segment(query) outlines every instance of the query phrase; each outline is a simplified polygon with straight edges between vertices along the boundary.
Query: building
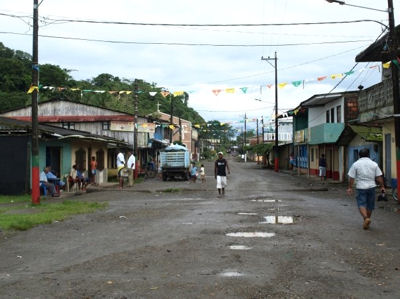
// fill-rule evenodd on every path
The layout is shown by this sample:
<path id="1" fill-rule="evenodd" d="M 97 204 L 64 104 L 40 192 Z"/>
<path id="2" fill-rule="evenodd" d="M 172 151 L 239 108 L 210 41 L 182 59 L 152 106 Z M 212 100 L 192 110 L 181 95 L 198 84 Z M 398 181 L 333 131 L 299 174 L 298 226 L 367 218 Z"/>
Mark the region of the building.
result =
<path id="1" fill-rule="evenodd" d="M 98 163 L 97 168 L 96 181 L 100 184 L 107 181 L 108 175 L 108 152 L 120 147 L 127 147 L 126 143 L 110 137 L 95 135 L 87 132 L 68 129 L 60 127 L 40 124 L 38 127 L 39 141 L 39 169 L 43 169 L 46 166 L 51 166 L 53 172 L 60 178 L 65 180 L 68 176 L 74 163 L 88 178 L 88 171 L 90 164 L 91 155 L 95 155 Z M 31 126 L 31 122 L 17 120 L 5 117 L 0 117 L 0 163 L 7 171 L 0 172 L 0 194 L 18 194 L 29 193 L 31 186 L 31 137 L 32 131 Z"/>
<path id="2" fill-rule="evenodd" d="M 306 173 L 310 175 L 318 175 L 319 164 L 319 159 L 323 153 L 327 161 L 327 177 L 336 180 L 343 181 L 345 174 L 345 165 L 346 155 L 344 146 L 336 144 L 345 127 L 346 123 L 357 119 L 357 105 L 358 91 L 352 91 L 350 92 L 343 92 L 315 95 L 304 101 L 295 109 L 289 114 L 293 114 L 294 120 L 294 154 L 296 159 L 299 172 Z"/>
<path id="3" fill-rule="evenodd" d="M 134 145 L 134 116 L 130 114 L 110 109 L 103 108 L 92 105 L 74 102 L 64 99 L 54 99 L 46 102 L 39 103 L 38 108 L 38 120 L 40 124 L 46 124 L 61 127 L 65 129 L 72 129 L 90 133 L 94 135 L 109 137 L 119 141 L 122 144 L 126 144 L 125 149 L 133 149 Z M 138 165 L 139 171 L 141 166 L 147 162 L 147 152 L 149 141 L 155 131 L 155 125 L 152 123 L 148 123 L 147 118 L 139 116 L 137 120 L 138 136 L 137 141 Z M 28 106 L 3 113 L 2 116 L 24 121 L 31 121 L 31 107 Z M 116 168 L 116 161 L 117 149 L 108 151 L 106 167 L 110 169 Z M 96 155 L 97 148 L 88 147 L 86 154 L 88 157 Z"/>
<path id="4" fill-rule="evenodd" d="M 397 60 L 394 63 L 392 62 L 389 68 L 382 68 L 382 81 L 379 83 L 361 91 L 359 98 L 359 109 L 360 113 L 358 123 L 364 125 L 382 128 L 382 165 L 387 185 L 395 187 L 400 179 L 400 167 L 396 163 L 396 145 L 395 118 L 393 96 L 392 67 L 398 71 Z M 384 63 L 391 61 L 392 57 L 390 52 L 386 50 L 389 37 L 387 33 L 380 38 L 363 51 L 356 56 L 356 62 L 365 62 L 378 61 Z M 400 37 L 400 26 L 396 26 L 394 35 L 398 41 Z M 398 58 L 400 54 L 400 49 L 395 49 L 397 53 Z"/>

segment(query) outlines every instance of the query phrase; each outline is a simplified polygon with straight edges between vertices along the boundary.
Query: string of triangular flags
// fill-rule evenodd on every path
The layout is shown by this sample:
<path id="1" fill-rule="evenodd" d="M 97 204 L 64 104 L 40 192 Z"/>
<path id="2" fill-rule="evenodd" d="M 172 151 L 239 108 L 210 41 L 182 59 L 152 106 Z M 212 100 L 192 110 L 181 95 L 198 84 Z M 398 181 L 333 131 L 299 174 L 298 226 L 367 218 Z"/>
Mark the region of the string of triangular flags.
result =
<path id="1" fill-rule="evenodd" d="M 362 72 L 369 69 L 376 69 L 380 71 L 380 65 L 375 65 L 363 68 L 356 71 L 351 71 L 321 76 L 316 78 L 308 79 L 296 80 L 289 82 L 282 82 L 277 84 L 280 89 L 290 86 L 297 87 L 301 86 L 305 87 L 305 84 L 316 82 L 321 82 L 329 78 L 333 80 L 342 78 L 353 74 L 357 72 Z M 113 95 L 129 95 L 135 92 L 131 90 L 110 91 L 104 90 L 98 90 L 74 88 L 63 87 L 43 86 L 42 85 L 36 86 L 32 85 L 27 92 L 29 94 L 35 90 L 39 92 L 39 90 L 60 91 L 58 92 L 67 90 L 72 91 L 77 91 L 81 92 L 81 96 L 86 93 L 94 93 L 103 94 L 107 93 Z M 244 94 L 248 93 L 250 91 L 255 91 L 259 90 L 262 94 L 262 89 L 266 87 L 270 89 L 276 85 L 273 84 L 267 84 L 262 86 L 252 87 L 247 86 L 238 88 L 212 89 L 211 91 L 216 97 L 223 92 L 227 94 L 234 94 L 238 92 Z M 149 95 L 153 97 L 159 93 L 165 98 L 170 95 L 175 97 L 184 95 L 185 91 L 179 91 L 170 92 L 166 90 L 160 91 L 149 91 Z M 392 63 L 399 67 L 400 67 L 400 58 L 382 64 L 383 68 L 390 68 Z M 146 93 L 140 90 L 135 93 L 139 94 Z M 196 91 L 186 91 L 187 93 L 191 94 Z"/>

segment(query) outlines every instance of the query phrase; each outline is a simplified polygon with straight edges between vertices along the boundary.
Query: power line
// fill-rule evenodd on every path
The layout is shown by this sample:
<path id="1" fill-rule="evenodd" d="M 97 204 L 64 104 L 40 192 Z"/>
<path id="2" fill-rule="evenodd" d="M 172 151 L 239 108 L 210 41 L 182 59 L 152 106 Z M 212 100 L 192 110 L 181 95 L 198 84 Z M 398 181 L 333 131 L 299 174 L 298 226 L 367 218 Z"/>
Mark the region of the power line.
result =
<path id="1" fill-rule="evenodd" d="M 371 42 L 371 40 L 353 40 L 335 41 L 315 42 L 293 43 L 273 44 L 269 45 L 263 44 L 223 44 L 201 43 L 194 43 L 172 42 L 151 42 L 129 41 L 116 40 L 94 39 L 74 37 L 63 36 L 47 35 L 38 35 L 43 38 L 47 38 L 69 40 L 85 41 L 92 42 L 110 43 L 117 44 L 124 44 L 147 45 L 177 46 L 200 46 L 223 47 L 263 47 L 267 46 L 276 47 L 304 46 L 316 45 L 335 44 L 343 44 L 363 42 Z M 31 34 L 13 32 L 1 31 L 0 34 L 20 35 L 25 36 L 31 36 Z"/>
<path id="2" fill-rule="evenodd" d="M 62 18 L 58 19 L 49 17 L 42 17 L 43 21 L 78 23 L 100 24 L 111 25 L 120 25 L 143 26 L 152 26 L 175 27 L 254 27 L 277 26 L 297 26 L 320 25 L 352 24 L 356 23 L 371 22 L 377 23 L 387 28 L 387 25 L 379 21 L 370 19 L 349 20 L 339 21 L 331 21 L 309 22 L 276 23 L 253 23 L 231 24 L 221 24 L 211 23 L 207 24 L 173 23 L 156 23 L 134 22 L 110 21 L 88 20 L 80 19 L 76 19 Z M 14 14 L 4 13 L 0 13 L 0 15 L 5 16 L 17 18 L 24 17 L 28 16 L 19 16 Z"/>

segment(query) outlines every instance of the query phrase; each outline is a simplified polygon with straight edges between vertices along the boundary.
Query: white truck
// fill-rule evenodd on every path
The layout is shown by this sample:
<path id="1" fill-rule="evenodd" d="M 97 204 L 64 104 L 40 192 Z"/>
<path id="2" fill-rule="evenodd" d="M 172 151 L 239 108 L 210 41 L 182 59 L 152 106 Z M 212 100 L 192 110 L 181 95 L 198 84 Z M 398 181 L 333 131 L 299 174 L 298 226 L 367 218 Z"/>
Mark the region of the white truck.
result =
<path id="1" fill-rule="evenodd" d="M 171 145 L 166 148 L 160 153 L 160 158 L 162 173 L 162 178 L 164 182 L 169 178 L 173 178 L 178 176 L 185 180 L 188 180 L 190 175 L 189 171 L 190 165 L 190 154 L 187 148 L 183 146 L 179 145 Z"/>

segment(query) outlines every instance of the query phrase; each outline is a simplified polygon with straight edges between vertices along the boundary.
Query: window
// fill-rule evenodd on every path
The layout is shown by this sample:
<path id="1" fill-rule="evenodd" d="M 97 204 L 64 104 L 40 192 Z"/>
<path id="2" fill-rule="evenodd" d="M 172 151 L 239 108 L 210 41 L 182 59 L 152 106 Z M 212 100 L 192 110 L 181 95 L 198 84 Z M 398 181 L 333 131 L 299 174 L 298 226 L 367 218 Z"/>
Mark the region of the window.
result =
<path id="1" fill-rule="evenodd" d="M 110 130 L 110 122 L 103 122 L 102 125 L 102 129 L 105 130 Z"/>
<path id="2" fill-rule="evenodd" d="M 335 122 L 334 118 L 335 114 L 335 109 L 333 108 L 331 108 L 331 117 L 330 122 L 333 123 Z"/>
<path id="3" fill-rule="evenodd" d="M 341 106 L 337 106 L 336 109 L 336 120 L 339 124 L 340 123 L 342 122 L 341 115 Z"/>
<path id="4" fill-rule="evenodd" d="M 75 123 L 66 122 L 62 122 L 62 127 L 66 129 L 75 129 Z"/>
<path id="5" fill-rule="evenodd" d="M 311 153 L 310 154 L 311 158 L 311 162 L 315 161 L 314 160 L 314 148 L 311 148 Z"/>
<path id="6" fill-rule="evenodd" d="M 326 123 L 329 123 L 330 121 L 330 114 L 328 109 L 326 112 Z"/>

